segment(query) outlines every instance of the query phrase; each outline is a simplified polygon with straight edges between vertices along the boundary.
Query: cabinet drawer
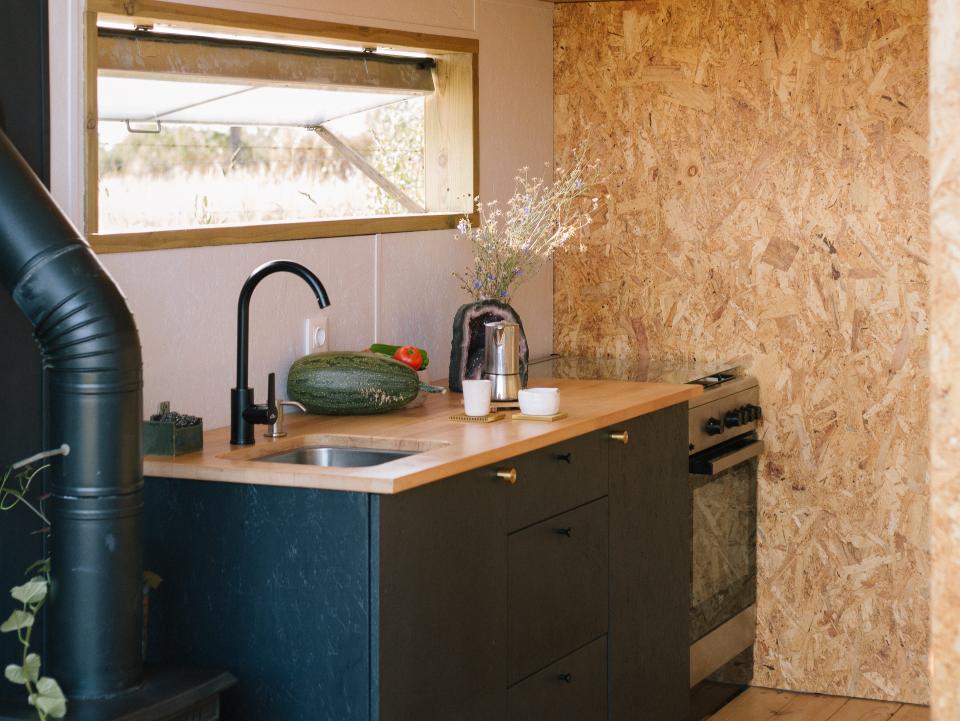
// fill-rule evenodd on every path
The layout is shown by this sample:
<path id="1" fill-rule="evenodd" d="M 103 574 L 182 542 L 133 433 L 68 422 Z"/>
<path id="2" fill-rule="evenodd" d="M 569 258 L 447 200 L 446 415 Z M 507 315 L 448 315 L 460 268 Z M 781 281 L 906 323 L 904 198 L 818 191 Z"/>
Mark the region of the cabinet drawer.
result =
<path id="1" fill-rule="evenodd" d="M 608 616 L 608 501 L 604 498 L 511 534 L 508 539 L 508 680 L 513 683 L 607 632 Z"/>
<path id="2" fill-rule="evenodd" d="M 517 530 L 606 495 L 608 486 L 607 443 L 600 433 L 596 432 L 581 436 L 520 456 L 515 463 L 519 481 L 509 490 L 507 519 L 509 531 Z"/>
<path id="3" fill-rule="evenodd" d="M 607 649 L 606 638 L 602 637 L 510 688 L 508 692 L 508 721 L 607 721 Z"/>

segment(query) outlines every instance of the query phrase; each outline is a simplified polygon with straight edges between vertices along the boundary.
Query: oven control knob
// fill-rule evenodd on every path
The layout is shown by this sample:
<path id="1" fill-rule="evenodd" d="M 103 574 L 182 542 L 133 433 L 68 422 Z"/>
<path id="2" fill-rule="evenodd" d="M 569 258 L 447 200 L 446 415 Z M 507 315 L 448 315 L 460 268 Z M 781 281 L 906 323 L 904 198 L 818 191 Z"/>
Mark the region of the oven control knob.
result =
<path id="1" fill-rule="evenodd" d="M 759 421 L 762 417 L 762 411 L 760 407 L 755 405 L 750 404 L 745 407 L 749 415 L 750 421 Z"/>
<path id="2" fill-rule="evenodd" d="M 724 419 L 724 425 L 728 428 L 736 427 L 745 423 L 743 408 L 732 410 L 726 413 Z"/>
<path id="3" fill-rule="evenodd" d="M 717 435 L 723 433 L 724 429 L 723 424 L 719 419 L 711 417 L 706 421 L 705 430 L 708 435 Z"/>

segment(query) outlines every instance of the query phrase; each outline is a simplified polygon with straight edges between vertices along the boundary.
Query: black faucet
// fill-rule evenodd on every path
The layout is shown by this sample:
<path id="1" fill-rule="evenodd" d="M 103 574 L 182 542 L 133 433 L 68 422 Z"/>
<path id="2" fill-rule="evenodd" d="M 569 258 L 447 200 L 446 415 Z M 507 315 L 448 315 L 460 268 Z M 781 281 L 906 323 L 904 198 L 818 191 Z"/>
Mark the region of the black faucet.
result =
<path id="1" fill-rule="evenodd" d="M 272 424 L 276 422 L 277 414 L 275 395 L 275 374 L 269 374 L 267 404 L 254 404 L 254 390 L 248 386 L 248 360 L 249 304 L 254 289 L 263 278 L 277 272 L 289 272 L 302 278 L 313 290 L 320 308 L 329 306 L 329 300 L 323 285 L 316 275 L 304 266 L 289 260 L 275 260 L 266 263 L 255 269 L 245 282 L 240 292 L 238 304 L 237 359 L 237 385 L 231 391 L 231 445 L 249 445 L 255 442 L 253 426 L 257 424 Z"/>

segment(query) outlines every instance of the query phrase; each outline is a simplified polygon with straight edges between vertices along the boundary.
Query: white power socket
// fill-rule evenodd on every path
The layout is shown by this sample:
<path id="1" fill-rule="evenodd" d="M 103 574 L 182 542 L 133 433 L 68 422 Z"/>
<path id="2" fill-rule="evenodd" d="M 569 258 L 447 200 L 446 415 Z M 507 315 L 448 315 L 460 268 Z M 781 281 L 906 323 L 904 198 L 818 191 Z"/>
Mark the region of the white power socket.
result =
<path id="1" fill-rule="evenodd" d="M 329 346 L 329 334 L 328 319 L 326 315 L 318 315 L 314 317 L 305 319 L 304 324 L 304 353 L 307 355 L 328 350 Z"/>

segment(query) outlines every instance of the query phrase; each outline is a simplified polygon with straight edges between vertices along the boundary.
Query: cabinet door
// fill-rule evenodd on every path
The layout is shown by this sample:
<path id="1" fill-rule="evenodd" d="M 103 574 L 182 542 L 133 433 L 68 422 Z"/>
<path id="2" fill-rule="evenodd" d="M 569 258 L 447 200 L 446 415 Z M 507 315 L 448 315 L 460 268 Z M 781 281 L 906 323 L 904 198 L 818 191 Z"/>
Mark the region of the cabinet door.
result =
<path id="1" fill-rule="evenodd" d="M 603 636 L 512 687 L 508 693 L 509 721 L 607 721 L 607 651 L 606 640 Z"/>
<path id="2" fill-rule="evenodd" d="M 608 502 L 604 498 L 512 534 L 508 543 L 508 613 L 509 683 L 514 683 L 604 634 L 608 628 Z"/>
<path id="3" fill-rule="evenodd" d="M 513 531 L 526 527 L 550 517 L 607 495 L 608 481 L 605 438 L 602 433 L 592 432 L 520 456 L 512 462 L 518 472 L 518 482 L 510 490 L 507 509 L 508 529 Z"/>
<path id="4" fill-rule="evenodd" d="M 375 647 L 372 686 L 373 719 L 391 721 L 503 721 L 506 714 L 506 576 L 505 482 L 497 480 L 492 469 L 470 472 L 397 495 L 374 498 L 373 527 L 380 531 L 370 544 L 376 550 L 372 572 L 373 610 Z"/>
<path id="5" fill-rule="evenodd" d="M 689 520 L 687 403 L 681 404 L 634 419 L 608 430 L 629 432 L 628 445 L 610 439 L 610 606 L 609 649 L 610 721 L 680 721 L 686 717 L 689 704 L 689 618 L 691 537 Z"/>

